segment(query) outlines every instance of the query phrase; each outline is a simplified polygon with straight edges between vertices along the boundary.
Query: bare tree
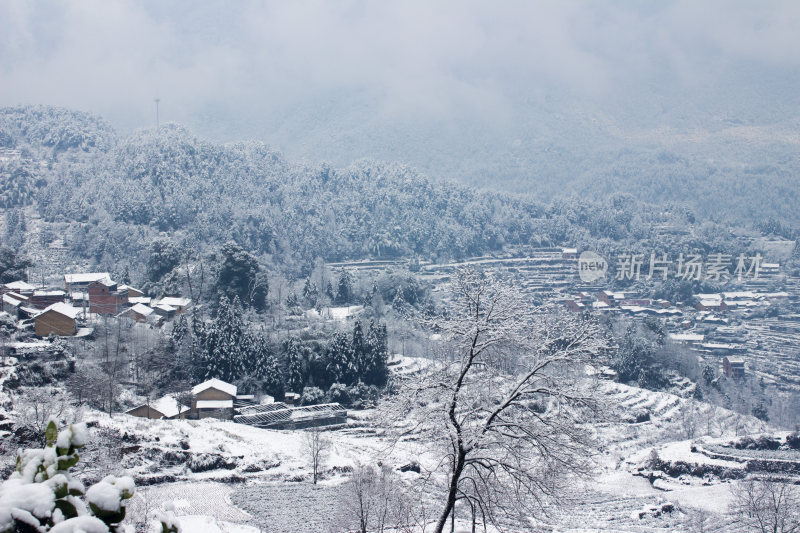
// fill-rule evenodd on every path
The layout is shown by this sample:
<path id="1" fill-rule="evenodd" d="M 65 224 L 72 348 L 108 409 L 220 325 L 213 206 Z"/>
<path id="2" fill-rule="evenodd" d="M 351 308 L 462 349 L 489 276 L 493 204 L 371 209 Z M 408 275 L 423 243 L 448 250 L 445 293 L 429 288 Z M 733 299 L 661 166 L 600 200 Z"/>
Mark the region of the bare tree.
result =
<path id="1" fill-rule="evenodd" d="M 517 288 L 471 269 L 458 270 L 452 283 L 451 302 L 445 316 L 422 316 L 417 319 L 449 344 L 453 357 L 437 363 L 402 395 L 405 405 L 394 408 L 402 413 L 419 408 L 417 431 L 427 431 L 434 443 L 441 445 L 441 468 L 445 477 L 444 500 L 434 531 L 441 533 L 449 516 L 454 521 L 457 502 L 463 502 L 485 524 L 514 517 L 523 520 L 542 507 L 543 498 L 557 493 L 567 473 L 589 473 L 592 443 L 583 423 L 597 408 L 593 385 L 584 370 L 603 345 L 597 324 L 582 317 L 568 316 L 555 308 L 539 309 L 531 305 Z"/>
<path id="2" fill-rule="evenodd" d="M 122 333 L 121 320 L 116 318 L 117 331 L 113 353 L 108 349 L 108 332 L 106 332 L 106 344 L 105 361 L 102 365 L 106 380 L 105 385 L 107 396 L 107 412 L 110 417 L 113 412 L 114 403 L 116 399 L 120 380 L 124 370 L 128 364 L 126 355 L 127 349 L 123 344 Z"/>
<path id="3" fill-rule="evenodd" d="M 396 513 L 403 508 L 402 488 L 390 468 L 384 465 L 377 468 L 368 465 L 356 464 L 351 477 L 344 486 L 340 508 L 342 511 L 341 526 L 349 530 L 355 529 L 361 533 L 373 532 L 382 533 L 388 528 L 396 529 L 396 525 L 401 518 Z"/>
<path id="4" fill-rule="evenodd" d="M 66 381 L 66 390 L 72 395 L 78 406 L 85 404 L 98 408 L 102 407 L 105 396 L 103 383 L 105 382 L 104 374 L 100 368 L 93 362 L 89 362 L 84 359 L 76 362 L 76 371 L 68 377 Z"/>
<path id="5" fill-rule="evenodd" d="M 788 533 L 800 531 L 800 493 L 795 485 L 771 478 L 753 480 L 746 480 L 732 486 L 731 490 L 733 498 L 730 508 L 736 521 L 746 527 L 750 531 L 759 531 L 763 533 Z"/>
<path id="6" fill-rule="evenodd" d="M 697 433 L 699 423 L 698 420 L 698 409 L 694 401 L 687 401 L 679 411 L 680 420 L 684 438 L 689 439 L 694 439 Z"/>
<path id="7" fill-rule="evenodd" d="M 306 430 L 305 440 L 304 444 L 308 459 L 312 469 L 313 484 L 316 484 L 321 474 L 322 469 L 330 448 L 330 441 L 323 433 L 319 427 L 313 427 Z"/>
<path id="8" fill-rule="evenodd" d="M 46 427 L 51 418 L 58 420 L 65 416 L 70 409 L 70 403 L 71 399 L 68 393 L 55 388 L 27 388 L 15 399 L 13 411 L 16 415 L 16 424 L 30 430 L 35 437 L 44 443 Z"/>

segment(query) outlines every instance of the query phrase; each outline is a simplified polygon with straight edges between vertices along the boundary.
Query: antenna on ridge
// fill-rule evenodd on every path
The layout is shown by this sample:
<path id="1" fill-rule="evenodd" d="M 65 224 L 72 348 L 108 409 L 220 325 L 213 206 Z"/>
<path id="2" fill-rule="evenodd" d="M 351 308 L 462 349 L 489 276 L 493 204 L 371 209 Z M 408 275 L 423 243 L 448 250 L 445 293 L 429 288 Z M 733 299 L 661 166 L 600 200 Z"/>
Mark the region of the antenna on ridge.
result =
<path id="1" fill-rule="evenodd" d="M 159 106 L 160 98 L 155 98 L 154 101 L 155 103 L 156 117 L 157 131 L 159 128 Z"/>

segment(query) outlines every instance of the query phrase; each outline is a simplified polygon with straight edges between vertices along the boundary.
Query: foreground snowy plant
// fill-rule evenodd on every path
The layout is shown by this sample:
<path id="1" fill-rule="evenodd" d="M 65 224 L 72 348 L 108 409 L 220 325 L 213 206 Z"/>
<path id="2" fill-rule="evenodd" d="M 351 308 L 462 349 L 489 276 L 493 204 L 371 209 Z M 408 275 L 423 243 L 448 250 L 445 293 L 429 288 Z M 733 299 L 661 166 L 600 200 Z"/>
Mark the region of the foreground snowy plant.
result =
<path id="1" fill-rule="evenodd" d="M 154 521 L 152 522 L 150 531 L 153 533 L 182 533 L 181 527 L 177 519 L 174 514 L 174 507 L 171 503 L 167 503 L 162 511 L 158 511 L 154 513 Z"/>
<path id="2" fill-rule="evenodd" d="M 80 481 L 72 479 L 69 471 L 79 460 L 77 450 L 86 445 L 88 434 L 85 424 L 73 424 L 59 432 L 54 422 L 50 420 L 46 429 L 46 446 L 42 449 L 20 450 L 17 456 L 15 470 L 8 479 L 0 485 L 0 533 L 29 532 L 73 533 L 103 533 L 133 531 L 120 523 L 125 519 L 125 503 L 133 496 L 135 487 L 132 478 L 109 476 L 86 490 Z M 163 532 L 178 532 L 176 525 L 162 523 Z"/>

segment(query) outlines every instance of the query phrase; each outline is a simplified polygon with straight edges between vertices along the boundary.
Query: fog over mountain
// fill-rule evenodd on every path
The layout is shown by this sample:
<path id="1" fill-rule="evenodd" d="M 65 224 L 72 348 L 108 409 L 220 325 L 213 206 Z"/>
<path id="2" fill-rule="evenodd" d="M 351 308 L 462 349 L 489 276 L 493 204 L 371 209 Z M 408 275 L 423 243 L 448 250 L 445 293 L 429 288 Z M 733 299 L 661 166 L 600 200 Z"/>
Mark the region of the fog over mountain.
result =
<path id="1" fill-rule="evenodd" d="M 800 5 L 792 1 L 763 3 L 670 1 L 657 3 L 509 2 L 500 4 L 473 2 L 406 3 L 362 2 L 240 2 L 235 4 L 183 2 L 10 2 L 0 5 L 0 105 L 37 104 L 59 105 L 101 114 L 123 133 L 155 124 L 154 98 L 160 98 L 160 120 L 183 123 L 202 136 L 221 141 L 260 139 L 293 158 L 345 165 L 363 157 L 408 163 L 435 178 L 454 178 L 471 184 L 533 193 L 545 200 L 562 193 L 594 194 L 651 187 L 666 174 L 688 181 L 766 174 L 784 181 L 797 170 L 800 63 Z M 697 192 L 685 187 L 669 190 L 675 200 L 692 200 Z"/>

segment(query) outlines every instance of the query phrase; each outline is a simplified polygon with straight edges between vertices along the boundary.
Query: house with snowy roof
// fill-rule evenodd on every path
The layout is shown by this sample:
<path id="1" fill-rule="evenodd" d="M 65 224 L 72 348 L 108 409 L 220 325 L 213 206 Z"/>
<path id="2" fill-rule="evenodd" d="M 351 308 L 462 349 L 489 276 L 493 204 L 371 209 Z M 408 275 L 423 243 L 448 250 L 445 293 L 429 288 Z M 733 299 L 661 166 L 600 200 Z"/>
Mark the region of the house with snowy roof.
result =
<path id="1" fill-rule="evenodd" d="M 137 322 L 144 323 L 154 316 L 155 310 L 149 306 L 139 303 L 138 303 L 124 310 L 117 315 L 117 317 L 124 317 L 133 319 Z"/>
<path id="2" fill-rule="evenodd" d="M 173 419 L 184 418 L 190 412 L 190 408 L 180 404 L 174 396 L 170 395 L 166 395 L 158 399 L 151 401 L 126 411 L 126 414 L 134 416 L 152 419 Z"/>
<path id="3" fill-rule="evenodd" d="M 118 290 L 127 292 L 128 297 L 129 301 L 133 298 L 143 297 L 143 292 L 140 290 L 125 284 L 123 284 L 118 286 Z"/>
<path id="4" fill-rule="evenodd" d="M 233 415 L 234 401 L 237 396 L 237 386 L 215 378 L 213 378 L 195 386 L 192 390 L 192 394 L 194 397 L 192 404 L 192 415 L 198 418 L 207 418 L 232 419 Z"/>
<path id="5" fill-rule="evenodd" d="M 88 288 L 91 283 L 102 281 L 106 281 L 111 282 L 111 278 L 108 272 L 102 272 L 98 273 L 84 273 L 66 274 L 64 275 L 65 285 L 65 290 L 67 293 L 80 292 L 88 293 Z"/>
<path id="6" fill-rule="evenodd" d="M 169 320 L 173 318 L 176 312 L 175 308 L 169 305 L 158 303 L 152 308 L 158 316 L 163 317 L 164 320 Z"/>
<path id="7" fill-rule="evenodd" d="M 35 286 L 21 280 L 5 283 L 0 287 L 0 291 L 4 294 L 9 292 L 13 292 L 25 296 L 29 296 L 33 293 L 36 288 Z"/>
<path id="8" fill-rule="evenodd" d="M 2 295 L 2 310 L 15 318 L 19 318 L 20 314 L 20 308 L 27 299 L 16 293 L 10 292 Z"/>
<path id="9" fill-rule="evenodd" d="M 726 376 L 730 378 L 743 378 L 746 372 L 745 367 L 745 360 L 741 357 L 729 357 L 725 356 L 722 361 L 723 371 Z"/>
<path id="10" fill-rule="evenodd" d="M 619 303 L 626 299 L 626 293 L 622 292 L 614 292 L 606 290 L 598 291 L 597 300 L 604 303 L 610 307 L 613 307 L 619 305 Z"/>
<path id="11" fill-rule="evenodd" d="M 192 300 L 188 298 L 176 297 L 164 297 L 159 300 L 157 305 L 162 306 L 168 306 L 174 309 L 174 312 L 177 314 L 183 313 L 190 304 Z"/>
<path id="12" fill-rule="evenodd" d="M 30 306 L 40 309 L 44 309 L 53 304 L 59 302 L 64 302 L 66 298 L 66 294 L 65 291 L 58 289 L 42 289 L 40 290 L 35 290 L 30 296 L 28 301 L 29 301 Z"/>
<path id="13" fill-rule="evenodd" d="M 128 301 L 128 295 L 127 290 L 120 290 L 118 284 L 109 279 L 103 279 L 89 283 L 88 290 L 90 311 L 93 313 L 106 315 L 119 313 Z"/>
<path id="14" fill-rule="evenodd" d="M 77 330 L 77 319 L 81 310 L 63 302 L 58 302 L 49 306 L 34 316 L 35 328 L 35 335 L 42 337 L 46 337 L 52 334 L 58 336 L 71 336 L 75 334 Z"/>

